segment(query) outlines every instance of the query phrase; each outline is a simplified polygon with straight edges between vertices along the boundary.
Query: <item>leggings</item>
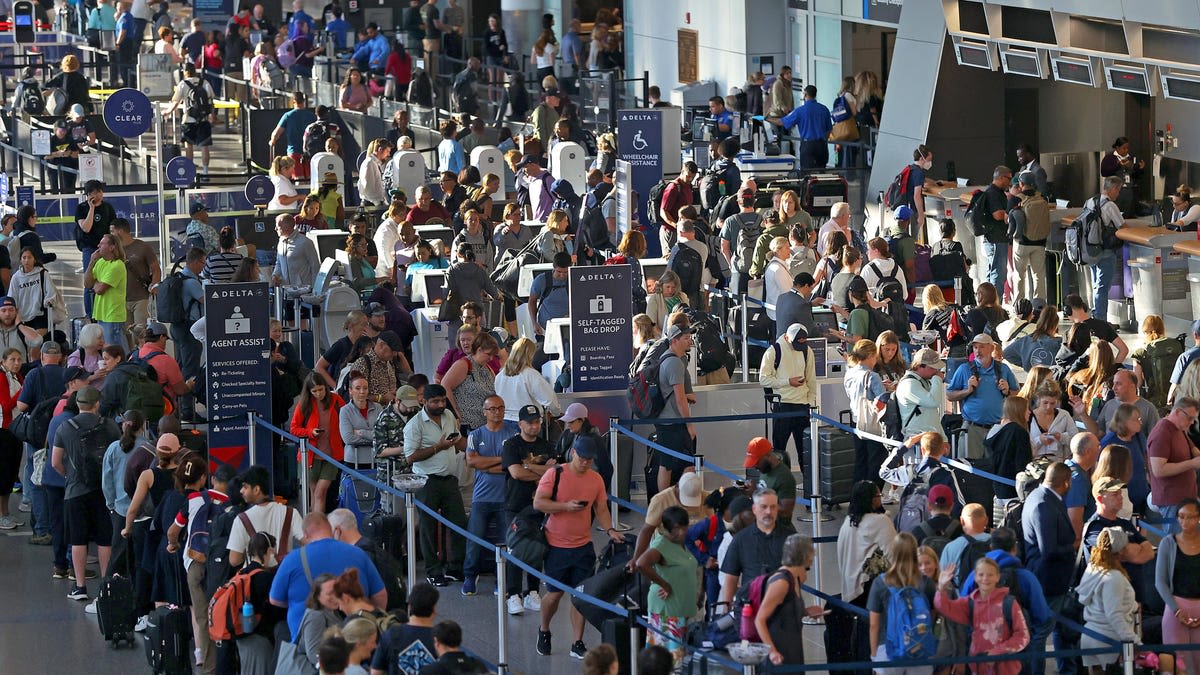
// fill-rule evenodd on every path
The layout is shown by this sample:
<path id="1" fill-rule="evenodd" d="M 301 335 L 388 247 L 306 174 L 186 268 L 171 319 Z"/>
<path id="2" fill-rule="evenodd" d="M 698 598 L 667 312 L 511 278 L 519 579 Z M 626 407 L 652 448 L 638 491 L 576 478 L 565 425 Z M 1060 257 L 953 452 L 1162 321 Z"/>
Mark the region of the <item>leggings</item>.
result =
<path id="1" fill-rule="evenodd" d="M 1163 641 L 1168 644 L 1200 643 L 1200 628 L 1189 628 L 1181 624 L 1169 609 L 1163 613 L 1162 621 Z M 1200 651 L 1185 651 L 1176 653 L 1176 658 L 1186 664 L 1187 672 L 1192 675 L 1200 672 Z M 1188 616 L 1200 616 L 1200 599 L 1191 599 L 1175 596 L 1174 600 L 1180 610 Z"/>

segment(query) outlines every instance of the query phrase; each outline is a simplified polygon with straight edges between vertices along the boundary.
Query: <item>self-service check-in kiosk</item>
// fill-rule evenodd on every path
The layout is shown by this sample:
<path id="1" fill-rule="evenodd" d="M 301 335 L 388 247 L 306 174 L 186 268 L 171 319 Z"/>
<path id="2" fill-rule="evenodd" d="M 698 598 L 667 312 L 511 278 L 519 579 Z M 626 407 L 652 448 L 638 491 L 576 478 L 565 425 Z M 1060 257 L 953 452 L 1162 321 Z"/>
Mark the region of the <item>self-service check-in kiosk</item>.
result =
<path id="1" fill-rule="evenodd" d="M 440 306 L 446 297 L 446 270 L 419 270 L 413 273 L 412 292 L 411 298 L 414 303 L 422 303 L 426 305 L 411 312 L 417 333 L 413 343 L 413 364 L 414 372 L 425 373 L 433 373 L 440 359 L 449 348 L 449 323 L 437 320 Z"/>
<path id="2" fill-rule="evenodd" d="M 576 193 L 581 195 L 585 192 L 587 167 L 585 150 L 580 144 L 572 142 L 561 142 L 554 145 L 549 154 L 549 170 L 556 178 L 569 181 Z"/>
<path id="3" fill-rule="evenodd" d="M 410 204 L 414 202 L 416 189 L 426 183 L 426 164 L 422 155 L 416 151 L 405 150 L 396 152 L 390 161 L 393 179 L 393 186 L 404 191 L 408 198 Z"/>
<path id="4" fill-rule="evenodd" d="M 502 179 L 496 192 L 492 193 L 491 197 L 495 200 L 499 201 L 504 199 L 504 183 L 505 167 L 502 154 L 495 146 L 487 145 L 481 145 L 472 149 L 470 157 L 470 164 L 478 169 L 481 178 L 491 172 Z"/>

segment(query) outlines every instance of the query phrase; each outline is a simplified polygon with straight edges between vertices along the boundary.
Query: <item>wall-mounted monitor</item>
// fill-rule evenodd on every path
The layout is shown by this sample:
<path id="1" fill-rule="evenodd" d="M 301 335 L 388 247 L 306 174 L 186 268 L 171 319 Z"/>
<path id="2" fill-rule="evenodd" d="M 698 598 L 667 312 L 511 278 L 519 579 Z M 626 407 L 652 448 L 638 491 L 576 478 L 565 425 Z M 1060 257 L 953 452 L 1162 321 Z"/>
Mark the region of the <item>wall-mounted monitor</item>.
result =
<path id="1" fill-rule="evenodd" d="M 1071 58 L 1058 56 L 1050 58 L 1053 77 L 1056 81 L 1069 82 L 1089 86 L 1096 86 L 1091 60 L 1084 58 Z"/>
<path id="2" fill-rule="evenodd" d="M 1108 88 L 1112 90 L 1146 95 L 1150 95 L 1150 83 L 1148 74 L 1145 66 L 1120 65 L 1105 66 L 1105 77 Z"/>
<path id="3" fill-rule="evenodd" d="M 1171 73 L 1163 69 L 1161 80 L 1164 98 L 1196 102 L 1200 102 L 1200 74 L 1192 75 L 1186 75 L 1175 73 Z"/>
<path id="4" fill-rule="evenodd" d="M 1000 55 L 1002 66 L 1005 73 L 1040 78 L 1045 76 L 1043 69 L 1043 58 L 1037 51 L 1011 48 L 1001 48 Z"/>
<path id="5" fill-rule="evenodd" d="M 959 65 L 981 68 L 990 70 L 994 70 L 991 47 L 987 43 L 983 43 L 963 40 L 955 43 L 954 48 Z"/>

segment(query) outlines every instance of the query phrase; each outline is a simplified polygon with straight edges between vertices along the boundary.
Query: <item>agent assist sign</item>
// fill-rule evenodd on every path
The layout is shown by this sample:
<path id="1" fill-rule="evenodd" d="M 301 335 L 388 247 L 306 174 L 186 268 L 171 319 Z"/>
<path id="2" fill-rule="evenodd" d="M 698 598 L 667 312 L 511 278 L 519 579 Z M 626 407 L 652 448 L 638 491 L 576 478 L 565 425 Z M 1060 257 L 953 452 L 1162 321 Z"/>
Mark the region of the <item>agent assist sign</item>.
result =
<path id="1" fill-rule="evenodd" d="M 632 342 L 633 338 L 632 315 L 631 268 L 627 265 L 593 267 L 574 267 L 570 269 L 568 282 L 570 314 L 570 361 L 573 390 L 577 392 L 626 389 L 628 385 L 628 370 L 632 357 Z"/>
<path id="2" fill-rule="evenodd" d="M 269 337 L 269 296 L 266 282 L 217 284 L 205 286 L 205 317 L 207 357 L 206 381 L 207 405 L 212 421 L 209 431 L 209 449 L 214 460 L 241 468 L 254 464 L 270 465 L 270 438 L 265 432 L 249 428 L 245 413 L 252 411 L 270 420 L 271 364 L 271 345 Z M 249 457 L 247 452 L 249 433 L 256 433 L 258 457 Z"/>

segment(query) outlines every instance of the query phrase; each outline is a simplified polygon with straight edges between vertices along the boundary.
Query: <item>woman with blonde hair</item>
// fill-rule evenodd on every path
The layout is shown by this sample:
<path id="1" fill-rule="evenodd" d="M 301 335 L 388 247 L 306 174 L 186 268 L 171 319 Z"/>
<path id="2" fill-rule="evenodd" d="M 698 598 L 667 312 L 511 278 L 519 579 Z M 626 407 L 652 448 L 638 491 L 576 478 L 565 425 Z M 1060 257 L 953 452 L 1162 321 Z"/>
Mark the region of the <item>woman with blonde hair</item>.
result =
<path id="1" fill-rule="evenodd" d="M 665 320 L 679 305 L 690 306 L 688 296 L 680 289 L 680 278 L 674 271 L 666 270 L 659 279 L 655 287 L 655 292 L 647 296 L 647 306 L 645 312 L 656 326 L 665 326 Z"/>
<path id="2" fill-rule="evenodd" d="M 881 332 L 876 341 L 879 357 L 874 370 L 880 375 L 885 391 L 894 392 L 899 381 L 909 369 L 900 347 L 900 340 L 894 331 L 889 330 Z"/>
<path id="3" fill-rule="evenodd" d="M 296 204 L 301 202 L 305 199 L 305 195 L 300 195 L 296 189 L 293 179 L 296 161 L 287 155 L 279 155 L 272 160 L 270 172 L 270 179 L 274 189 L 274 196 L 268 206 L 268 210 L 293 210 Z"/>
<path id="4" fill-rule="evenodd" d="M 786 190 L 780 196 L 778 211 L 781 223 L 785 231 L 789 231 L 796 225 L 802 225 L 806 230 L 813 229 L 812 216 L 803 210 L 799 196 L 794 190 Z"/>
<path id="5" fill-rule="evenodd" d="M 45 89 L 57 88 L 62 90 L 66 95 L 66 104 L 68 109 L 75 104 L 81 105 L 85 114 L 92 111 L 89 92 L 90 85 L 88 79 L 80 70 L 80 60 L 75 54 L 68 54 L 61 60 L 61 72 L 49 80 L 45 85 Z"/>
<path id="6" fill-rule="evenodd" d="M 936 592 L 936 581 L 921 573 L 918 545 L 914 536 L 906 531 L 896 534 L 891 544 L 890 558 L 891 562 L 886 572 L 876 578 L 870 588 L 866 604 L 869 615 L 870 654 L 872 661 L 883 662 L 905 658 L 905 654 L 889 654 L 885 643 L 888 622 L 899 618 L 890 616 L 888 612 L 892 591 L 907 588 L 915 589 L 925 597 L 928 607 L 932 609 Z M 876 668 L 877 673 L 891 675 L 914 675 L 933 672 L 932 665 L 904 668 Z"/>
<path id="7" fill-rule="evenodd" d="M 1113 376 L 1120 367 L 1115 361 L 1115 355 L 1111 344 L 1103 339 L 1093 343 L 1086 351 L 1087 366 L 1070 374 L 1067 379 L 1070 396 L 1080 398 L 1086 412 L 1095 418 L 1103 404 L 1107 392 L 1111 390 Z"/>
<path id="8" fill-rule="evenodd" d="M 1134 362 L 1134 373 L 1137 377 L 1139 388 L 1144 398 L 1160 409 L 1166 408 L 1171 385 L 1172 368 L 1165 367 L 1165 364 L 1174 363 L 1183 352 L 1183 346 L 1179 341 L 1167 336 L 1163 320 L 1161 316 L 1151 314 L 1146 316 L 1141 323 L 1141 333 L 1144 339 L 1143 346 L 1131 353 L 1131 357 Z"/>
<path id="9" fill-rule="evenodd" d="M 555 62 L 559 49 L 557 40 L 552 30 L 548 28 L 543 30 L 533 45 L 531 59 L 536 70 L 536 78 L 540 81 L 546 77 L 554 74 Z"/>
<path id="10" fill-rule="evenodd" d="M 634 328 L 634 349 L 636 353 L 642 346 L 655 340 L 660 334 L 652 319 L 646 313 L 639 313 L 634 316 L 632 320 Z"/>
<path id="11" fill-rule="evenodd" d="M 1085 650 L 1107 647 L 1110 641 L 1140 643 L 1137 628 L 1139 609 L 1134 590 L 1119 554 L 1129 543 L 1129 535 L 1119 527 L 1105 527 L 1099 534 L 1089 556 L 1087 567 L 1077 587 L 1080 602 L 1083 606 L 1084 625 L 1090 630 L 1081 636 L 1080 648 Z M 1094 675 L 1099 675 L 1120 660 L 1120 654 L 1115 652 L 1108 654 L 1090 654 L 1082 657 L 1082 663 Z M 1093 637 L 1093 632 L 1103 635 L 1108 639 Z"/>
<path id="12" fill-rule="evenodd" d="M 163 26 L 158 29 L 157 33 L 159 38 L 154 45 L 154 54 L 159 55 L 166 55 L 170 56 L 172 64 L 177 66 L 183 61 L 183 57 L 178 51 L 174 43 L 175 39 L 173 30 L 168 26 Z"/>
<path id="13" fill-rule="evenodd" d="M 549 213 L 543 230 L 536 237 L 538 250 L 544 262 L 552 262 L 555 255 L 561 252 L 565 252 L 574 256 L 572 236 L 567 232 L 570 224 L 570 218 L 566 211 L 555 209 Z"/>
<path id="14" fill-rule="evenodd" d="M 1028 371 L 1026 381 L 1017 394 L 1027 400 L 1034 400 L 1036 392 L 1044 386 L 1054 390 L 1061 398 L 1062 390 L 1054 376 L 1054 372 L 1049 366 L 1043 365 L 1039 365 L 1032 368 Z"/>
<path id="15" fill-rule="evenodd" d="M 526 405 L 536 405 L 543 411 L 558 415 L 561 410 L 557 397 L 551 385 L 532 364 L 537 351 L 537 343 L 525 336 L 515 342 L 501 372 L 496 375 L 494 387 L 495 393 L 505 401 L 505 420 L 517 422 L 520 409 Z"/>

